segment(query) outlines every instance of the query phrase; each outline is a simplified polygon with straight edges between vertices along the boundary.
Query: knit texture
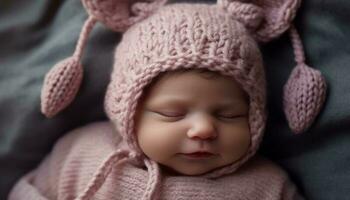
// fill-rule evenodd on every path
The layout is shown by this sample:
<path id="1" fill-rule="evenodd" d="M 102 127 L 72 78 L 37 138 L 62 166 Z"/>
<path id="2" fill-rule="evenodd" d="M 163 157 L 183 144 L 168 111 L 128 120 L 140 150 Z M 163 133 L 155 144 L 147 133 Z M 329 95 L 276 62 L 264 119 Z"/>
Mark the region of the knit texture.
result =
<path id="1" fill-rule="evenodd" d="M 119 1 L 83 0 L 83 4 L 89 13 L 89 17 L 84 26 L 73 56 L 59 64 L 47 75 L 42 97 L 42 110 L 48 116 L 52 116 L 64 108 L 73 100 L 79 86 L 82 73 L 80 62 L 81 55 L 88 35 L 96 21 L 100 21 L 110 28 L 115 31 L 125 31 L 123 38 L 116 49 L 113 71 L 111 75 L 111 80 L 106 93 L 105 106 L 106 113 L 122 137 L 122 147 L 110 153 L 95 171 L 83 189 L 77 199 L 89 199 L 104 186 L 110 177 L 115 165 L 120 165 L 125 161 L 132 161 L 146 168 L 149 175 L 142 199 L 156 199 L 161 185 L 163 186 L 159 165 L 145 156 L 137 143 L 134 127 L 134 121 L 137 105 L 143 93 L 145 87 L 151 83 L 153 79 L 163 72 L 167 72 L 182 69 L 205 69 L 233 78 L 249 96 L 249 124 L 251 136 L 251 144 L 247 153 L 238 161 L 206 173 L 199 178 L 219 178 L 234 173 L 256 153 L 262 138 L 266 121 L 266 91 L 265 77 L 262 59 L 257 43 L 270 41 L 289 29 L 291 34 L 297 65 L 285 87 L 285 94 L 284 98 L 286 115 L 292 129 L 297 133 L 304 131 L 311 125 L 320 110 L 325 98 L 325 82 L 319 72 L 305 65 L 304 52 L 298 35 L 291 23 L 300 4 L 300 0 L 258 0 L 249 2 L 230 0 L 218 0 L 217 4 L 175 4 L 163 6 L 165 0 L 146 1 Z"/>
<path id="2" fill-rule="evenodd" d="M 85 23 L 75 50 L 74 55 L 58 63 L 46 74 L 41 94 L 41 109 L 44 114 L 48 117 L 52 117 L 62 110 L 73 101 L 75 97 L 78 92 L 83 76 L 83 70 L 80 61 L 87 38 L 87 36 L 90 32 L 96 22 L 95 18 L 90 17 Z"/>
<path id="3" fill-rule="evenodd" d="M 134 116 L 138 101 L 142 95 L 143 89 L 158 75 L 162 72 L 180 69 L 207 69 L 231 77 L 239 83 L 249 96 L 249 121 L 251 133 L 251 145 L 246 157 L 224 170 L 220 169 L 207 176 L 220 176 L 226 173 L 231 173 L 255 153 L 260 142 L 265 125 L 265 79 L 261 56 L 255 41 L 250 37 L 249 33 L 240 22 L 234 20 L 217 6 L 201 4 L 197 5 L 185 4 L 177 4 L 165 7 L 150 17 L 130 28 L 124 35 L 116 50 L 114 67 L 105 100 L 105 109 L 111 121 L 116 123 L 117 128 L 131 150 L 138 154 L 143 154 L 137 143 L 134 128 Z"/>
<path id="4" fill-rule="evenodd" d="M 300 4 L 300 0 L 253 1 L 249 3 L 239 1 L 227 0 L 218 0 L 218 3 L 209 10 L 223 13 L 234 21 L 241 22 L 245 29 L 249 30 L 249 34 L 257 40 L 265 42 L 277 37 L 289 28 L 298 67 L 290 78 L 285 87 L 284 102 L 286 116 L 292 130 L 296 133 L 300 133 L 306 131 L 313 122 L 320 111 L 325 100 L 326 94 L 326 83 L 320 72 L 309 67 L 305 64 L 304 53 L 300 39 L 294 27 L 290 28 L 291 23 Z M 77 94 L 81 81 L 83 73 L 81 68 L 80 60 L 88 35 L 92 29 L 97 20 L 103 23 L 108 27 L 115 31 L 124 31 L 151 15 L 165 3 L 165 0 L 156 0 L 148 2 L 126 1 L 99 1 L 83 0 L 83 3 L 90 15 L 84 26 L 75 51 L 73 56 L 57 64 L 46 76 L 41 96 L 42 102 L 42 112 L 48 117 L 52 117 L 70 104 Z M 153 21 L 152 29 L 153 33 L 157 30 L 163 30 L 162 34 L 169 33 L 173 33 L 183 41 L 178 44 L 183 50 L 176 53 L 188 54 L 188 44 L 184 44 L 187 39 L 192 39 L 188 42 L 209 42 L 208 38 L 206 34 L 202 34 L 206 40 L 201 40 L 199 32 L 206 30 L 199 27 L 201 23 L 206 23 L 205 17 L 208 13 L 202 13 L 198 10 L 195 18 L 178 21 L 177 27 L 167 25 L 163 18 L 171 19 L 180 17 L 181 13 L 176 14 L 176 5 L 170 13 L 158 12 L 156 15 L 160 13 L 164 16 Z M 143 35 L 142 29 L 134 39 L 143 41 L 150 40 L 158 44 L 162 41 L 162 37 L 156 34 L 151 36 L 148 34 Z M 219 50 L 214 44 L 210 52 L 206 51 L 194 56 L 204 57 L 213 56 L 218 60 L 218 54 L 208 53 Z M 174 57 L 173 52 L 167 52 L 168 54 L 161 53 L 163 61 L 169 57 Z M 144 59 L 155 60 L 149 57 L 155 54 L 144 55 Z M 224 35 L 216 33 L 216 38 L 221 38 L 227 34 L 226 31 Z M 231 47 L 226 46 L 222 48 L 229 53 Z M 189 38 L 185 36 L 187 34 L 197 35 Z M 304 73 L 298 73 L 300 68 L 303 68 Z M 218 19 L 216 15 L 210 14 L 214 18 Z M 147 49 L 152 51 L 152 46 Z M 235 35 L 229 34 L 229 38 Z M 228 61 L 232 63 L 236 59 Z M 197 25 L 188 27 L 190 24 Z"/>
<path id="5" fill-rule="evenodd" d="M 8 200 L 42 200 L 55 199 L 59 200 L 80 199 L 78 197 L 89 183 L 93 175 L 108 158 L 110 154 L 117 151 L 121 138 L 116 138 L 117 134 L 110 122 L 98 122 L 73 131 L 62 138 L 55 146 L 52 152 L 36 170 L 30 173 L 21 179 L 13 189 Z M 295 186 L 291 183 L 286 174 L 278 167 L 271 162 L 263 158 L 256 156 L 235 173 L 215 179 L 211 179 L 195 176 L 163 176 L 162 184 L 157 191 L 156 195 L 161 199 L 165 199 L 169 200 L 176 199 L 206 200 L 221 199 L 242 199 L 251 200 L 255 199 L 264 200 L 293 200 L 302 199 L 298 193 Z M 148 184 L 148 172 L 143 168 L 128 162 L 123 162 L 123 164 L 113 168 L 104 183 L 91 199 L 92 200 L 104 199 L 113 200 L 137 200 L 141 199 Z"/>
<path id="6" fill-rule="evenodd" d="M 313 69 L 305 64 L 305 60 L 304 51 L 298 34 L 296 30 L 293 26 L 290 31 L 292 42 L 294 48 L 295 60 L 298 66 L 294 68 L 284 88 L 284 96 L 283 101 L 285 114 L 288 121 L 289 125 L 295 133 L 301 133 L 308 129 L 308 128 L 313 122 L 317 116 L 321 109 L 326 97 L 326 81 L 322 75 L 320 71 Z"/>

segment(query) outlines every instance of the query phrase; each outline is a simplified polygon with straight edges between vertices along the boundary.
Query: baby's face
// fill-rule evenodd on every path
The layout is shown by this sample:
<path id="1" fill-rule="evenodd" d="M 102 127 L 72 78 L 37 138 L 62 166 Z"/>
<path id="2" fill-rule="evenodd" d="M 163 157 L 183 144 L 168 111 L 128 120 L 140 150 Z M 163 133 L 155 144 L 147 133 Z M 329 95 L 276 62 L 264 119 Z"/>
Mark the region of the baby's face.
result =
<path id="1" fill-rule="evenodd" d="M 214 77 L 209 78 L 196 71 L 190 71 L 188 72 L 171 74 L 161 78 L 153 85 L 149 88 L 139 106 L 136 116 L 136 132 L 139 145 L 145 154 L 151 159 L 159 163 L 172 172 L 188 175 L 199 175 L 229 164 L 233 163 L 246 154 L 250 144 L 250 133 L 248 121 L 248 104 L 244 93 L 238 84 L 230 78 L 218 75 Z"/>

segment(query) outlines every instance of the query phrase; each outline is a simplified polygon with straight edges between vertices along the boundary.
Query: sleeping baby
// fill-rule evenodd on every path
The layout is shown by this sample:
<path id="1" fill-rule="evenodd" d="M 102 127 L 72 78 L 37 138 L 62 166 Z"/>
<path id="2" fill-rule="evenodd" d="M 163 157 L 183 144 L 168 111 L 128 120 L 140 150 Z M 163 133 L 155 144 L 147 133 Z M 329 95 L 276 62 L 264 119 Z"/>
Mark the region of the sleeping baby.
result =
<path id="1" fill-rule="evenodd" d="M 268 42 L 289 30 L 296 56 L 297 65 L 285 87 L 284 105 L 289 125 L 294 132 L 301 133 L 309 127 L 319 112 L 325 97 L 325 82 L 320 72 L 307 66 L 304 61 L 304 54 L 298 34 L 291 23 L 300 4 L 299 0 L 252 1 L 218 0 L 216 4 L 192 3 L 165 4 L 165 0 L 145 1 L 114 1 L 82 0 L 90 16 L 84 26 L 73 56 L 57 64 L 46 76 L 42 93 L 42 112 L 50 118 L 70 104 L 78 90 L 83 74 L 80 60 L 88 35 L 97 21 L 101 22 L 114 31 L 124 32 L 123 37 L 116 49 L 114 67 L 105 98 L 105 110 L 110 121 L 94 123 L 72 131 L 58 141 L 51 152 L 37 168 L 20 179 L 9 195 L 9 200 L 54 200 L 71 200 L 104 199 L 108 200 L 143 199 L 197 199 L 294 200 L 303 198 L 286 173 L 276 164 L 257 154 L 264 132 L 266 121 L 266 83 L 262 58 L 257 42 Z"/>

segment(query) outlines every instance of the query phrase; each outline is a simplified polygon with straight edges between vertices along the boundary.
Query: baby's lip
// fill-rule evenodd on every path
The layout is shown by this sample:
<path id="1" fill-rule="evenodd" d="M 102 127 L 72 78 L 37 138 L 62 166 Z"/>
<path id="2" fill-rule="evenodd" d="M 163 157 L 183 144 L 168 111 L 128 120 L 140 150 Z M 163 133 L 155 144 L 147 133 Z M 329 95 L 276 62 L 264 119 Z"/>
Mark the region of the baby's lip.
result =
<path id="1" fill-rule="evenodd" d="M 184 153 L 180 153 L 180 154 L 191 155 L 212 155 L 216 154 L 210 151 L 199 150 L 197 151 L 193 151 Z"/>
<path id="2" fill-rule="evenodd" d="M 200 153 L 207 153 L 214 154 L 209 151 L 204 151 L 200 150 L 198 151 L 194 151 L 186 153 L 183 154 L 187 154 Z"/>
<path id="3" fill-rule="evenodd" d="M 204 151 L 194 151 L 196 152 L 186 153 L 181 153 L 178 155 L 185 156 L 187 158 L 195 159 L 199 159 L 208 158 L 213 156 L 216 155 L 210 152 Z"/>

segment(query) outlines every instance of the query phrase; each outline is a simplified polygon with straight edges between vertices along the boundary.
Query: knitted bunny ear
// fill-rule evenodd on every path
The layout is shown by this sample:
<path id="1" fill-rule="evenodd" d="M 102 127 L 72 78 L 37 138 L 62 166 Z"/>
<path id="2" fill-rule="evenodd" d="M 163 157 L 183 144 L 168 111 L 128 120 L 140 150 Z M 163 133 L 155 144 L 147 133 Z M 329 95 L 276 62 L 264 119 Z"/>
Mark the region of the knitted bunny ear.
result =
<path id="1" fill-rule="evenodd" d="M 256 37 L 259 41 L 266 42 L 271 40 L 277 37 L 289 29 L 290 26 L 296 15 L 296 13 L 301 4 L 301 0 L 254 0 L 251 2 L 255 3 L 264 10 L 264 21 L 258 29 L 256 33 Z"/>
<path id="2" fill-rule="evenodd" d="M 158 8 L 165 4 L 167 0 L 82 0 L 84 6 L 88 12 L 90 16 L 92 16 L 104 24 L 111 29 L 118 32 L 125 31 L 129 27 L 134 24 L 142 20 L 150 15 Z"/>
<path id="3" fill-rule="evenodd" d="M 218 0 L 218 5 L 225 9 L 240 21 L 245 24 L 248 29 L 255 29 L 252 33 L 256 39 L 262 42 L 267 42 L 277 37 L 289 29 L 290 25 L 293 20 L 300 5 L 301 0 Z"/>

